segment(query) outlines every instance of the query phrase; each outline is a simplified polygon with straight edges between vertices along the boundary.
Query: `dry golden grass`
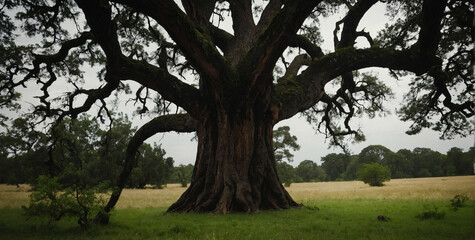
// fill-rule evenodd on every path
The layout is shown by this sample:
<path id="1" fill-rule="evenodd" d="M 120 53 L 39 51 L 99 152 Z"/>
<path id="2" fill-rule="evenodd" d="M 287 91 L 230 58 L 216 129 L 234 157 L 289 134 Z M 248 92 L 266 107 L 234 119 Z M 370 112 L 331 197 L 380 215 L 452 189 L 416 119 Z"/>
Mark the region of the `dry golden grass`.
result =
<path id="1" fill-rule="evenodd" d="M 158 207 L 168 207 L 178 200 L 181 195 L 186 189 L 186 188 L 181 187 L 181 184 L 168 184 L 166 188 L 160 189 L 124 189 L 120 198 L 115 208 L 135 208 Z"/>
<path id="2" fill-rule="evenodd" d="M 455 177 L 424 178 L 402 179 L 396 179 L 385 183 L 386 185 L 382 187 L 371 187 L 359 181 L 338 182 L 304 183 L 294 183 L 287 189 L 291 195 L 297 202 L 334 199 L 435 199 L 450 199 L 459 194 L 467 195 L 471 199 L 475 199 L 475 176 L 459 176 Z M 125 189 L 117 205 L 117 208 L 135 208 L 158 207 L 167 207 L 174 203 L 185 190 L 178 184 L 169 184 L 167 188 L 161 189 Z M 11 207 L 16 208 L 28 203 L 29 187 L 25 185 L 21 185 L 19 189 L 15 186 L 0 185 L 0 208 Z"/>
<path id="3" fill-rule="evenodd" d="M 401 179 L 395 179 L 385 183 L 384 187 L 372 187 L 360 181 L 334 182 L 308 183 L 304 183 L 292 184 L 288 190 L 290 194 L 296 201 L 315 200 L 338 199 L 354 199 L 358 198 L 367 199 L 451 199 L 458 194 L 468 195 L 471 199 L 475 199 L 475 176 L 457 176 L 455 177 L 421 178 Z"/>
<path id="4" fill-rule="evenodd" d="M 17 186 L 13 185 L 0 184 L 0 208 L 17 208 L 28 204 L 31 187 L 27 185 L 21 184 L 19 189 Z"/>

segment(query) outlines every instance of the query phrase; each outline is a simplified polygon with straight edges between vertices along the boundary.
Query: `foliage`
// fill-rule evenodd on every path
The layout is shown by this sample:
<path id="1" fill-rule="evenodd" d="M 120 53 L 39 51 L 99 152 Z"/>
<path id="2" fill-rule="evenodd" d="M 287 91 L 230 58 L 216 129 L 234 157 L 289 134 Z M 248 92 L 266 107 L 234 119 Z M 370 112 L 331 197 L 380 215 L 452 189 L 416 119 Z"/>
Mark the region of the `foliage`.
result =
<path id="1" fill-rule="evenodd" d="M 357 170 L 360 165 L 366 163 L 378 163 L 389 168 L 392 178 L 434 177 L 473 174 L 474 157 L 475 148 L 471 148 L 465 152 L 459 148 L 453 148 L 448 151 L 446 155 L 427 148 L 414 148 L 414 150 L 403 149 L 393 152 L 383 146 L 378 145 L 374 146 L 369 146 L 363 149 L 360 153 L 356 155 L 338 154 L 332 153 L 322 157 L 322 167 L 329 176 L 329 180 L 335 180 L 340 179 L 349 180 L 353 180 L 357 179 Z"/>
<path id="2" fill-rule="evenodd" d="M 133 188 L 144 188 L 146 184 L 150 184 L 157 188 L 161 188 L 168 182 L 171 177 L 173 170 L 173 158 L 165 158 L 166 152 L 159 146 L 155 144 L 153 148 L 148 144 L 143 144 L 139 149 L 137 159 L 137 166 L 132 169 L 132 173 L 126 186 Z"/>
<path id="3" fill-rule="evenodd" d="M 174 182 L 175 183 L 177 182 L 181 184 L 183 188 L 184 187 L 187 187 L 188 183 L 192 180 L 191 179 L 193 171 L 193 165 L 191 164 L 186 165 L 180 164 L 179 166 L 175 167 L 174 168 L 172 178 L 170 182 Z"/>
<path id="4" fill-rule="evenodd" d="M 447 158 L 445 166 L 448 172 L 445 173 L 448 175 L 452 174 L 461 175 L 468 175 L 474 173 L 473 165 L 475 160 L 475 148 L 472 147 L 468 152 L 463 152 L 463 150 L 456 147 L 452 147 L 447 153 Z"/>
<path id="5" fill-rule="evenodd" d="M 353 180 L 357 179 L 357 173 L 358 167 L 360 164 L 358 155 L 354 155 L 350 156 L 350 162 L 349 162 L 345 171 L 343 174 L 339 174 L 343 176 L 343 179 L 348 180 Z"/>
<path id="6" fill-rule="evenodd" d="M 362 163 L 374 163 L 383 164 L 385 161 L 387 156 L 391 151 L 387 148 L 383 146 L 379 145 L 370 145 L 362 150 L 359 154 L 359 162 Z"/>
<path id="7" fill-rule="evenodd" d="M 73 168 L 81 171 L 81 181 L 88 185 L 93 186 L 101 182 L 108 182 L 112 183 L 116 181 L 123 167 L 123 162 L 125 155 L 125 150 L 134 130 L 130 121 L 125 115 L 117 115 L 108 130 L 102 129 L 99 120 L 86 115 L 82 115 L 75 119 L 65 119 L 57 125 L 51 132 L 45 133 L 33 129 L 28 125 L 29 119 L 25 118 L 17 118 L 7 132 L 0 133 L 0 140 L 4 140 L 0 146 L 0 183 L 20 184 L 25 183 L 33 183 L 41 175 L 50 174 L 54 176 L 61 175 L 67 168 Z M 133 171 L 134 177 L 128 182 L 128 187 L 143 188 L 146 183 L 160 187 L 167 183 L 171 176 L 173 165 L 173 159 L 165 156 L 166 152 L 158 145 L 152 146 L 144 142 L 136 155 L 137 163 Z"/>
<path id="8" fill-rule="evenodd" d="M 31 118 L 16 118 L 11 124 L 5 132 L 0 132 L 0 183 L 14 184 L 27 183 L 33 183 L 39 175 L 47 173 L 47 167 L 45 163 L 48 158 L 48 149 L 47 147 L 48 139 L 45 133 L 39 131 L 31 130 Z"/>
<path id="9" fill-rule="evenodd" d="M 383 166 L 377 163 L 371 163 L 369 164 L 362 164 L 358 169 L 357 175 L 359 180 L 363 181 L 363 182 L 368 184 L 371 186 L 383 186 L 383 182 L 388 181 L 390 180 L 390 176 L 391 176 L 389 168 L 387 166 Z"/>
<path id="10" fill-rule="evenodd" d="M 341 153 L 340 154 L 332 153 L 325 156 L 321 159 L 322 163 L 322 167 L 325 171 L 329 178 L 329 180 L 333 181 L 339 179 L 343 179 L 343 175 L 345 172 L 351 160 L 350 159 L 350 155 Z"/>
<path id="11" fill-rule="evenodd" d="M 295 172 L 297 176 L 301 178 L 301 181 L 305 182 L 326 181 L 328 177 L 323 168 L 316 163 L 310 160 L 305 160 L 301 162 L 300 162 L 298 166 L 295 168 Z"/>
<path id="12" fill-rule="evenodd" d="M 283 161 L 293 162 L 293 155 L 290 150 L 296 151 L 300 149 L 300 146 L 297 142 L 297 137 L 290 134 L 290 127 L 286 126 L 282 126 L 273 131 L 273 136 L 274 156 L 277 163 L 277 172 L 280 180 L 286 187 L 290 187 L 291 183 L 298 181 L 297 176 L 293 167 L 289 164 Z"/>
<path id="13" fill-rule="evenodd" d="M 105 201 L 98 193 L 103 193 L 106 188 L 107 184 L 100 184 L 92 188 L 88 186 L 82 186 L 78 184 L 74 184 L 67 186 L 63 184 L 59 183 L 59 177 L 54 177 L 40 176 L 35 187 L 35 191 L 30 196 L 30 202 L 28 206 L 24 206 L 22 207 L 27 217 L 35 217 L 46 218 L 49 224 L 50 223 L 61 220 L 64 217 L 70 217 L 77 218 L 77 223 L 83 228 L 88 228 L 92 222 L 93 218 L 105 206 Z"/>
<path id="14" fill-rule="evenodd" d="M 414 168 L 413 163 L 410 158 L 404 157 L 406 156 L 398 152 L 394 153 L 395 152 L 388 152 L 385 157 L 383 165 L 384 165 L 388 166 L 391 172 L 391 178 L 409 178 L 413 176 L 412 172 L 413 172 Z"/>
<path id="15" fill-rule="evenodd" d="M 414 170 L 417 177 L 431 177 L 442 176 L 444 172 L 442 168 L 445 161 L 445 156 L 440 153 L 427 148 L 416 148 L 413 150 L 414 154 Z"/>
<path id="16" fill-rule="evenodd" d="M 292 182 L 295 182 L 297 177 L 297 176 L 295 173 L 293 166 L 285 162 L 278 162 L 277 165 L 277 169 L 279 178 L 282 183 L 284 183 L 285 187 L 290 187 Z"/>
<path id="17" fill-rule="evenodd" d="M 469 200 L 469 197 L 465 195 L 463 195 L 457 194 L 459 195 L 455 195 L 453 199 L 450 200 L 452 209 L 455 211 L 457 211 L 459 208 L 464 207 L 465 203 L 465 202 Z"/>
<path id="18" fill-rule="evenodd" d="M 297 141 L 297 137 L 290 134 L 290 127 L 287 126 L 283 126 L 273 131 L 274 156 L 275 156 L 276 161 L 280 162 L 284 160 L 285 159 L 289 162 L 293 162 L 293 157 L 294 155 L 289 151 L 291 150 L 296 151 L 300 149 L 300 145 L 298 145 Z"/>
<path id="19" fill-rule="evenodd" d="M 473 5 L 462 1 L 448 1 L 447 8 L 442 20 L 445 26 L 440 30 L 441 38 L 437 50 L 437 54 L 448 58 L 446 63 L 442 66 L 438 67 L 444 71 L 434 70 L 414 78 L 410 85 L 411 89 L 405 95 L 403 104 L 398 113 L 403 121 L 411 121 L 412 124 L 407 132 L 409 134 L 416 134 L 426 127 L 442 132 L 441 138 L 449 139 L 458 134 L 463 136 L 471 130 L 465 132 L 470 126 L 469 119 L 458 112 L 447 112 L 443 109 L 437 107 L 442 102 L 434 102 L 439 96 L 439 89 L 431 84 L 430 80 L 437 82 L 443 81 L 445 93 L 453 91 L 457 88 L 462 92 L 473 91 L 473 84 L 458 85 L 459 81 L 470 82 L 471 74 L 473 74 L 473 53 L 466 51 L 474 46 L 466 43 L 473 42 L 473 28 L 469 15 L 473 16 Z M 402 47 L 415 41 L 416 33 L 420 27 L 417 23 L 418 19 L 416 12 L 423 6 L 417 2 L 401 1 L 393 1 L 389 6 L 391 17 L 396 20 L 395 24 L 382 31 L 384 45 L 390 45 Z M 457 96 L 458 100 L 474 103 L 473 93 L 464 97 Z M 397 34 L 402 29 L 406 30 L 405 34 Z M 448 78 L 444 79 L 440 74 L 445 74 Z M 407 18 L 399 18 L 402 13 Z"/>

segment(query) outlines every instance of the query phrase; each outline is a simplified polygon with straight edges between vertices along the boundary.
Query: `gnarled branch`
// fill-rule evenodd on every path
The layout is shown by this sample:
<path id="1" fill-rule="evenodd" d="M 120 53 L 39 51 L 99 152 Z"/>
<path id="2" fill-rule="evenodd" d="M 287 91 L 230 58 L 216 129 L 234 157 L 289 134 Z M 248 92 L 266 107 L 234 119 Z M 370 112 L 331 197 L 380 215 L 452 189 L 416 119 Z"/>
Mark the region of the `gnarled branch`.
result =
<path id="1" fill-rule="evenodd" d="M 263 12 L 262 11 L 261 17 L 257 25 L 257 32 L 261 32 L 265 27 L 267 27 L 275 15 L 277 15 L 279 11 L 280 11 L 283 4 L 283 0 L 270 0 Z"/>
<path id="2" fill-rule="evenodd" d="M 105 213 L 101 212 L 95 217 L 94 222 L 102 224 L 107 224 L 109 221 L 109 217 L 106 213 L 110 212 L 117 202 L 134 166 L 136 162 L 136 158 L 135 156 L 139 148 L 145 140 L 146 140 L 157 133 L 162 132 L 176 131 L 179 132 L 192 132 L 196 130 L 196 121 L 187 114 L 178 114 L 174 115 L 167 115 L 156 117 L 138 129 L 129 142 L 126 150 L 126 154 L 122 171 L 115 185 L 115 187 L 108 202 L 104 208 Z"/>
<path id="3" fill-rule="evenodd" d="M 310 55 L 312 59 L 315 58 L 319 58 L 324 56 L 322 49 L 313 43 L 307 38 L 301 35 L 295 35 L 295 36 L 292 40 L 289 45 L 291 47 L 298 47 L 303 49 Z"/>
<path id="4" fill-rule="evenodd" d="M 255 29 L 255 25 L 253 20 L 252 9 L 252 0 L 235 0 L 230 2 L 230 7 L 233 19 L 233 27 L 234 31 L 235 41 L 239 42 L 246 41 L 245 39 L 254 36 Z"/>
<path id="5" fill-rule="evenodd" d="M 191 62 L 197 71 L 205 76 L 206 81 L 209 81 L 210 85 L 218 89 L 222 87 L 224 78 L 219 77 L 223 74 L 230 71 L 224 59 L 211 41 L 211 37 L 201 31 L 196 26 L 184 12 L 171 0 L 139 0 L 135 1 L 115 0 L 113 2 L 121 3 L 134 9 L 146 15 L 151 17 L 164 28 L 180 48 L 189 61 Z"/>
<path id="6" fill-rule="evenodd" d="M 306 54 L 303 54 L 296 56 L 288 67 L 283 77 L 284 78 L 293 77 L 297 76 L 298 72 L 299 71 L 301 67 L 310 65 L 311 63 L 311 58 Z"/>
<path id="7" fill-rule="evenodd" d="M 321 1 L 289 1 L 279 13 L 274 17 L 269 25 L 263 33 L 259 37 L 258 43 L 252 48 L 240 62 L 238 69 L 249 73 L 248 79 L 252 79 L 250 85 L 254 92 L 250 96 L 256 96 L 264 89 L 272 83 L 272 72 L 275 64 L 298 30 L 308 15 Z"/>

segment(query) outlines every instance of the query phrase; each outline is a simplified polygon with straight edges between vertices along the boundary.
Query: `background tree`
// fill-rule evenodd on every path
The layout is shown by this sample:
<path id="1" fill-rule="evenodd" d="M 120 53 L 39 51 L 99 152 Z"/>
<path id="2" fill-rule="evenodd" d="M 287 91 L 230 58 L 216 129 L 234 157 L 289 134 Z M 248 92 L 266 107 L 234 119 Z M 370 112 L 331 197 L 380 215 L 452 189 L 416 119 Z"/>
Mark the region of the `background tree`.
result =
<path id="1" fill-rule="evenodd" d="M 0 150 L 2 154 L 0 160 L 0 183 L 18 184 L 23 183 L 34 184 L 39 175 L 60 176 L 67 168 L 72 168 L 81 172 L 84 184 L 92 187 L 104 182 L 109 182 L 109 185 L 117 180 L 122 168 L 126 147 L 134 129 L 131 127 L 131 123 L 125 115 L 117 115 L 107 131 L 100 128 L 100 121 L 87 115 L 82 115 L 76 120 L 65 119 L 61 122 L 48 134 L 32 130 L 28 123 L 30 119 L 17 118 L 7 132 L 0 133 Z M 137 163 L 135 171 L 138 175 L 134 176 L 136 184 L 129 184 L 129 187 L 142 187 L 146 184 L 152 184 L 158 187 L 167 183 L 170 177 L 173 166 L 173 159 L 165 157 L 165 151 L 158 145 L 143 144 L 136 155 Z M 62 185 L 66 183 L 62 181 L 68 177 L 58 179 Z M 141 180 L 141 184 L 136 183 Z"/>
<path id="2" fill-rule="evenodd" d="M 283 126 L 273 131 L 273 137 L 274 153 L 275 159 L 278 163 L 286 159 L 289 163 L 293 161 L 293 155 L 290 150 L 296 151 L 300 149 L 300 145 L 297 142 L 297 137 L 290 134 L 290 127 L 286 126 Z"/>
<path id="3" fill-rule="evenodd" d="M 365 163 L 377 163 L 383 165 L 388 166 L 391 172 L 391 178 L 396 178 L 411 177 L 412 175 L 411 173 L 412 169 L 411 160 L 406 157 L 406 155 L 399 153 L 394 153 L 389 149 L 383 146 L 379 145 L 372 145 L 363 149 L 360 153 L 358 157 L 360 164 Z"/>
<path id="4" fill-rule="evenodd" d="M 402 157 L 403 155 L 404 160 L 403 160 L 405 164 L 399 166 L 404 168 L 404 171 L 408 177 L 413 177 L 415 176 L 414 171 L 414 161 L 413 163 L 414 156 L 413 152 L 407 149 L 401 149 L 397 151 L 397 154 L 401 154 Z"/>
<path id="5" fill-rule="evenodd" d="M 386 157 L 391 153 L 391 150 L 381 145 L 370 145 L 362 150 L 359 155 L 359 162 L 362 163 L 376 163 L 380 164 L 387 163 Z"/>
<path id="6" fill-rule="evenodd" d="M 358 169 L 357 176 L 358 174 L 358 179 L 370 185 L 371 186 L 383 186 L 383 182 L 388 181 L 391 179 L 391 174 L 389 169 L 387 166 L 383 166 L 377 163 L 370 163 L 368 164 L 361 164 Z"/>
<path id="7" fill-rule="evenodd" d="M 413 150 L 414 156 L 413 162 L 414 164 L 414 172 L 416 177 L 435 177 L 442 176 L 443 172 L 442 167 L 446 157 L 440 153 L 427 148 L 416 148 Z"/>
<path id="8" fill-rule="evenodd" d="M 303 182 L 305 182 L 326 181 L 328 177 L 323 168 L 316 163 L 310 160 L 305 160 L 301 162 L 300 162 L 296 169 L 295 169 L 297 176 L 299 176 Z"/>
<path id="9" fill-rule="evenodd" d="M 409 159 L 406 158 L 404 154 L 399 153 L 395 153 L 391 151 L 386 154 L 385 159 L 384 161 L 386 166 L 388 166 L 391 172 L 391 178 L 395 179 L 396 178 L 407 178 L 412 177 L 412 173 L 411 175 L 412 169 L 412 165 Z"/>
<path id="10" fill-rule="evenodd" d="M 357 179 L 357 170 L 362 164 L 375 163 L 388 167 L 391 173 L 391 178 L 433 177 L 459 175 L 473 174 L 473 164 L 475 160 L 473 156 L 473 148 L 466 152 L 458 148 L 453 148 L 447 152 L 447 155 L 438 152 L 427 148 L 416 148 L 412 151 L 407 149 L 401 149 L 396 152 L 393 152 L 385 147 L 378 145 L 374 145 L 364 148 L 358 155 L 349 155 L 332 153 L 322 158 L 322 167 L 330 173 L 330 180 L 353 180 Z M 453 164 L 464 164 L 457 170 Z M 299 172 L 297 167 L 297 174 Z"/>
<path id="11" fill-rule="evenodd" d="M 322 163 L 322 167 L 325 171 L 329 178 L 329 180 L 333 181 L 339 179 L 339 180 L 343 180 L 345 171 L 346 171 L 347 167 L 351 160 L 350 155 L 341 153 L 340 154 L 332 153 L 321 158 Z"/>
<path id="12" fill-rule="evenodd" d="M 298 145 L 297 141 L 297 137 L 290 134 L 290 127 L 286 126 L 282 126 L 275 130 L 273 130 L 273 136 L 274 156 L 277 163 L 277 171 L 279 179 L 286 187 L 290 187 L 291 183 L 297 181 L 297 176 L 293 167 L 289 164 L 283 161 L 293 162 L 293 155 L 290 150 L 296 151 L 300 149 L 300 145 Z"/>
<path id="13" fill-rule="evenodd" d="M 167 157 L 169 158 L 164 157 L 166 153 L 160 146 L 154 145 L 154 147 L 148 144 L 144 144 L 139 148 L 139 152 L 137 158 L 137 165 L 132 171 L 131 176 L 128 182 L 127 186 L 134 188 L 145 188 L 146 185 L 149 184 L 156 188 L 162 188 L 169 181 L 174 170 L 173 163 L 174 163 L 173 158 Z"/>
<path id="14" fill-rule="evenodd" d="M 470 163 L 470 166 L 468 166 L 467 174 L 475 174 L 475 147 L 471 147 L 468 151 L 464 153 L 464 157 L 465 161 L 467 164 Z"/>
<path id="15" fill-rule="evenodd" d="M 186 165 L 180 164 L 179 166 L 175 167 L 173 171 L 173 175 L 172 182 L 179 182 L 182 186 L 183 187 L 187 187 L 188 184 L 191 180 L 192 175 L 194 166 L 191 164 Z"/>
<path id="16" fill-rule="evenodd" d="M 472 174 L 474 173 L 473 168 L 474 161 L 475 161 L 473 153 L 473 147 L 467 152 L 463 152 L 463 150 L 459 148 L 455 147 L 450 149 L 447 153 L 447 167 L 446 165 L 447 171 L 447 175 L 453 175 L 451 174 L 462 175 L 467 175 Z"/>
<path id="17" fill-rule="evenodd" d="M 16 185 L 24 183 L 33 183 L 39 175 L 48 173 L 49 169 L 47 165 L 48 160 L 47 135 L 39 131 L 32 130 L 28 119 L 19 118 L 14 120 L 11 126 L 4 132 L 0 133 L 0 183 L 14 184 Z"/>
<path id="18" fill-rule="evenodd" d="M 428 127 L 441 132 L 444 139 L 457 135 L 473 135 L 473 127 L 468 120 L 474 115 L 473 70 L 473 2 L 453 0 L 387 1 L 388 14 L 392 21 L 377 35 L 361 31 L 360 21 L 378 0 L 328 1 L 239 1 L 198 1 L 182 0 L 180 6 L 171 0 L 149 1 L 105 0 L 1 1 L 0 29 L 0 92 L 2 101 L 12 102 L 17 95 L 17 88 L 33 82 L 41 92 L 34 110 L 44 118 L 56 121 L 96 108 L 101 116 L 106 116 L 109 108 L 107 98 L 120 92 L 131 92 L 124 82 L 133 81 L 139 84 L 135 94 L 140 113 L 150 111 L 154 118 L 137 130 L 129 142 L 124 159 L 124 168 L 117 182 L 117 187 L 105 209 L 109 211 L 115 204 L 135 164 L 135 154 L 142 142 L 157 132 L 171 131 L 186 132 L 197 131 L 198 151 L 190 187 L 168 211 L 173 212 L 225 212 L 235 211 L 252 212 L 269 209 L 284 209 L 297 206 L 278 179 L 273 151 L 272 130 L 276 123 L 303 112 L 319 131 L 327 134 L 333 144 L 346 147 L 341 138 L 351 134 L 356 141 L 364 140 L 364 134 L 350 124 L 351 118 L 367 114 L 371 117 L 385 111 L 381 103 L 393 92 L 372 74 L 354 71 L 370 67 L 388 68 L 395 76 L 414 74 L 412 88 L 398 113 L 402 120 L 413 122 L 408 133 L 415 134 Z M 334 49 L 323 51 L 320 47 L 319 23 L 326 17 L 339 11 L 344 16 L 336 23 L 333 37 Z M 101 68 L 96 82 L 84 77 L 84 69 L 90 66 Z M 42 40 L 38 44 L 21 45 L 17 32 Z M 68 86 L 60 96 L 52 96 L 52 89 L 61 82 Z M 184 80 L 179 74 L 195 73 L 195 82 Z M 362 48 L 354 45 L 361 36 L 369 43 Z M 232 24 L 227 30 L 221 20 L 227 16 Z M 325 90 L 330 83 L 338 88 L 333 94 Z"/>
<path id="19" fill-rule="evenodd" d="M 454 147 L 447 152 L 447 159 L 445 163 L 445 170 L 446 168 L 445 174 L 450 176 L 452 175 L 456 175 L 457 171 L 456 166 L 463 158 L 463 154 L 462 149 Z"/>
<path id="20" fill-rule="evenodd" d="M 347 166 L 345 173 L 343 175 L 345 180 L 353 180 L 357 179 L 357 174 L 358 166 L 360 165 L 359 156 L 357 155 L 351 155 L 350 157 L 350 161 Z"/>
<path id="21" fill-rule="evenodd" d="M 98 160 L 93 165 L 91 162 L 91 177 L 100 176 L 103 178 L 108 179 L 113 183 L 115 182 L 120 174 L 122 165 L 124 164 L 125 150 L 133 134 L 136 129 L 132 127 L 132 123 L 126 115 L 120 113 L 113 117 L 111 125 L 98 128 L 96 135 L 100 139 L 99 146 L 97 150 Z M 96 118 L 95 121 L 102 124 L 101 120 Z"/>
<path id="22" fill-rule="evenodd" d="M 295 182 L 297 178 L 297 176 L 293 167 L 293 166 L 285 162 L 279 162 L 277 163 L 277 167 L 278 175 L 280 180 L 284 185 L 286 187 L 290 187 L 291 185 L 291 183 Z"/>

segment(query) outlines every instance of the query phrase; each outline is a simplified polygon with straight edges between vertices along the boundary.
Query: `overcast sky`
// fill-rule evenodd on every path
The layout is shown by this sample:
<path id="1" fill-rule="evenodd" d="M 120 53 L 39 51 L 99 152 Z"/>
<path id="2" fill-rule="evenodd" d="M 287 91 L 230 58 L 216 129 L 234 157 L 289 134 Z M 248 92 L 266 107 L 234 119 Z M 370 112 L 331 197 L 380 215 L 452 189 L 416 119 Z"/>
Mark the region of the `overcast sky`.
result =
<path id="1" fill-rule="evenodd" d="M 386 103 L 386 108 L 391 110 L 393 114 L 383 118 L 378 117 L 374 119 L 358 118 L 353 119 L 353 128 L 360 127 L 366 136 L 366 141 L 358 144 L 353 144 L 349 146 L 352 153 L 357 154 L 364 148 L 370 145 L 382 145 L 394 151 L 401 149 L 407 149 L 412 150 L 416 147 L 426 147 L 444 153 L 454 146 L 466 150 L 475 144 L 475 135 L 467 138 L 458 138 L 448 141 L 439 140 L 439 133 L 425 129 L 419 135 L 409 136 L 405 134 L 410 124 L 399 121 L 394 110 L 399 107 L 404 93 L 408 91 L 408 84 L 411 78 L 405 78 L 398 81 L 388 76 L 387 70 L 375 69 L 369 70 L 376 72 L 381 80 L 391 87 L 396 94 L 395 98 Z M 286 125 L 290 127 L 291 134 L 297 136 L 301 150 L 294 153 L 295 157 L 292 165 L 296 166 L 300 162 L 304 160 L 312 160 L 320 164 L 321 157 L 334 152 L 340 153 L 341 149 L 328 149 L 328 143 L 323 135 L 317 134 L 311 125 L 297 115 L 290 119 L 280 122 L 275 128 Z M 187 134 L 167 133 L 165 134 L 158 134 L 149 139 L 148 143 L 157 142 L 166 150 L 168 156 L 174 157 L 175 165 L 194 163 L 196 155 L 197 141 L 191 141 L 194 134 Z M 378 30 L 383 29 L 385 21 L 384 9 L 380 3 L 372 9 L 371 13 L 363 18 L 358 31 L 364 27 L 374 38 Z M 333 51 L 333 31 L 335 22 L 341 19 L 341 15 L 331 17 L 323 22 L 321 31 L 325 41 L 322 46 L 325 52 Z M 146 122 L 136 117 L 131 119 L 137 128 Z M 359 46 L 368 46 L 365 39 L 357 39 Z M 34 95 L 29 87 L 22 93 L 26 96 Z M 23 103 L 34 101 L 30 98 Z"/>

